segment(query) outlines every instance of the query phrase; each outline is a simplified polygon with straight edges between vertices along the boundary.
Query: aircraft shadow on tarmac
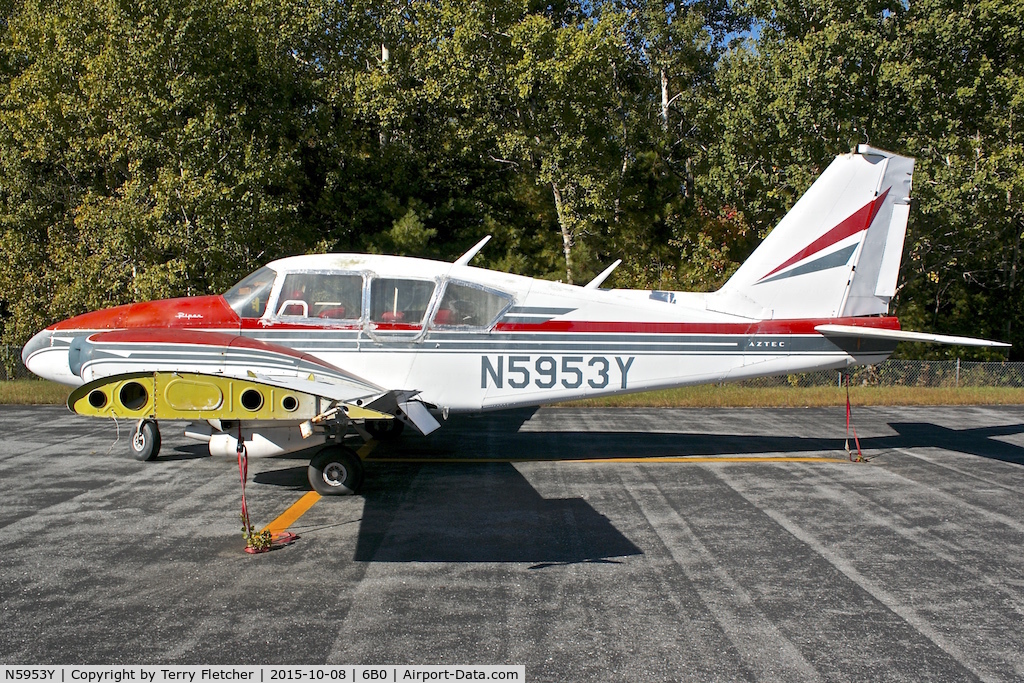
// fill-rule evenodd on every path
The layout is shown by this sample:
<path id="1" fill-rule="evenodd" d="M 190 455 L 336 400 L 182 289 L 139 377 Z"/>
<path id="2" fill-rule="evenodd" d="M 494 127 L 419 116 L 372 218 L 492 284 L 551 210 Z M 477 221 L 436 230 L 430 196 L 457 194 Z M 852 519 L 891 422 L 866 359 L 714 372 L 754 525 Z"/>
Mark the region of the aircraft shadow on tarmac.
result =
<path id="1" fill-rule="evenodd" d="M 530 432 L 503 434 L 491 432 L 486 436 L 464 434 L 433 439 L 413 437 L 379 447 L 373 455 L 373 461 L 384 462 L 412 458 L 424 460 L 522 461 L 573 460 L 627 458 L 742 456 L 788 454 L 792 455 L 843 450 L 843 439 L 835 437 L 800 437 L 761 435 L 734 435 L 689 433 L 560 432 Z M 1024 424 L 958 430 L 926 422 L 888 423 L 897 435 L 860 438 L 861 449 L 881 451 L 916 448 L 938 448 L 1024 466 L 1024 448 L 993 438 L 1024 433 Z M 205 445 L 177 447 L 173 455 L 160 456 L 159 460 L 175 460 L 208 457 Z M 294 483 L 296 488 L 308 488 L 303 474 L 302 480 Z M 308 458 L 310 453 L 303 453 L 300 459 Z M 481 449 L 481 438 L 487 447 Z"/>
<path id="2" fill-rule="evenodd" d="M 899 435 L 861 440 L 862 447 L 871 449 L 920 448 L 938 448 L 1024 466 L 1024 448 L 995 439 L 994 437 L 1009 436 L 1024 433 L 1024 424 L 1011 425 L 957 430 L 930 423 L 890 423 L 890 427 L 896 431 Z"/>
<path id="3" fill-rule="evenodd" d="M 209 448 L 207 444 L 203 443 L 191 443 L 189 444 L 176 446 L 172 451 L 165 452 L 157 456 L 156 460 L 161 461 L 173 461 L 199 459 L 210 457 Z"/>
<path id="4" fill-rule="evenodd" d="M 402 439 L 392 444 L 382 444 L 373 452 L 373 459 L 382 461 L 412 458 L 427 460 L 467 459 L 505 461 L 510 460 L 571 460 L 629 458 L 788 455 L 815 453 L 843 453 L 844 441 L 842 437 L 805 437 L 774 435 L 740 434 L 621 432 L 569 431 L 518 431 L 524 420 L 522 413 L 514 416 L 453 421 L 451 428 L 440 430 L 428 437 Z M 927 422 L 893 422 L 888 425 L 896 435 L 861 438 L 860 443 L 864 450 L 886 451 L 900 448 L 939 448 L 1015 464 L 1024 464 L 1024 448 L 992 438 L 1024 433 L 1024 424 L 1019 424 L 958 430 Z M 828 425 L 828 431 L 834 431 L 834 425 Z"/>
<path id="5" fill-rule="evenodd" d="M 354 560 L 378 562 L 500 562 L 533 563 L 537 568 L 554 564 L 615 561 L 609 558 L 639 555 L 642 551 L 581 498 L 546 499 L 510 463 L 424 465 L 404 463 L 370 464 L 360 494 L 365 500 Z M 304 488 L 305 467 L 256 474 L 255 483 Z"/>
<path id="6" fill-rule="evenodd" d="M 608 561 L 612 558 L 642 554 L 640 549 L 583 499 L 544 499 L 509 460 L 532 461 L 681 456 L 837 454 L 842 453 L 842 439 L 832 438 L 689 433 L 571 432 L 519 432 L 522 421 L 514 417 L 457 424 L 428 438 L 411 437 L 377 447 L 367 465 L 367 477 L 360 494 L 365 500 L 354 560 L 378 562 L 528 562 L 539 568 L 553 564 Z M 925 422 L 889 423 L 896 434 L 861 439 L 862 448 L 869 451 L 918 448 L 939 448 L 1024 466 L 1024 449 L 992 438 L 1024 433 L 1024 424 L 956 430 Z M 254 483 L 308 490 L 304 466 L 256 474 Z"/>

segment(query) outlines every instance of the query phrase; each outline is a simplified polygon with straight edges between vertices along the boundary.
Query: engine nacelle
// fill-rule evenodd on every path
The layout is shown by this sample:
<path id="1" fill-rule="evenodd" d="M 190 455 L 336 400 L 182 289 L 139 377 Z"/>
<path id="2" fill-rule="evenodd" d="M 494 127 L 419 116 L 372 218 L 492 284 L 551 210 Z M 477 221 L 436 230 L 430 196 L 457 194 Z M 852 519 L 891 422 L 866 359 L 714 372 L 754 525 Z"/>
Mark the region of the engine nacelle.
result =
<path id="1" fill-rule="evenodd" d="M 307 439 L 302 438 L 298 424 L 290 426 L 272 426 L 262 427 L 257 431 L 243 427 L 241 433 L 247 455 L 251 457 L 261 457 L 279 455 L 320 447 L 325 443 L 321 434 Z M 209 451 L 212 456 L 235 456 L 237 452 L 237 435 L 222 432 L 211 435 L 209 442 Z"/>

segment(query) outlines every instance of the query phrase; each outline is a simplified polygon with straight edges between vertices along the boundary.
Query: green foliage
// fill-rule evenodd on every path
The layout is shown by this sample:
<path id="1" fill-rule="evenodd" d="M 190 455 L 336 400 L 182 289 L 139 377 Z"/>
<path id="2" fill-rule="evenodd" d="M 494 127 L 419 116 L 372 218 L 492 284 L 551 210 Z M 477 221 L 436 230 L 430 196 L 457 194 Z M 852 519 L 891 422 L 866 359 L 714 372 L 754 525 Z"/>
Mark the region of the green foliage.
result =
<path id="1" fill-rule="evenodd" d="M 543 3 L 490 0 L 443 1 L 228 0 L 223 3 L 157 0 L 24 0 L 0 5 L 0 257 L 0 340 L 18 345 L 46 324 L 84 311 L 140 299 L 217 292 L 271 258 L 309 251 L 367 250 L 451 259 L 488 233 L 495 237 L 474 263 L 535 276 L 583 283 L 615 258 L 625 259 L 608 285 L 713 290 L 722 284 L 834 156 L 864 142 L 917 157 L 914 202 L 896 308 L 909 328 L 1005 338 L 1024 348 L 1020 242 L 1024 235 L 1023 0 L 839 4 L 815 0 L 698 0 L 669 4 L 635 0 Z"/>
<path id="2" fill-rule="evenodd" d="M 221 290 L 240 272 L 282 251 L 301 250 L 306 236 L 291 188 L 304 183 L 288 104 L 294 94 L 294 59 L 265 37 L 271 26 L 264 22 L 255 3 L 231 3 L 216 11 L 205 3 L 168 7 L 146 2 L 120 5 L 79 0 L 59 3 L 27 2 L 11 20 L 0 49 L 6 62 L 17 66 L 5 81 L 0 113 L 0 245 L 18 264 L 0 280 L 0 298 L 6 303 L 5 338 L 20 340 L 40 325 L 88 309 L 141 299 Z"/>
<path id="3" fill-rule="evenodd" d="M 246 547 L 257 553 L 265 552 L 271 549 L 273 542 L 273 533 L 268 529 L 257 531 L 251 524 L 246 514 L 244 512 L 240 514 L 242 522 L 242 531 L 243 537 L 246 542 Z"/>
<path id="4" fill-rule="evenodd" d="M 430 239 L 436 236 L 437 230 L 426 227 L 414 209 L 410 208 L 404 216 L 394 222 L 391 230 L 376 235 L 374 241 L 368 247 L 369 253 L 378 253 L 417 256 L 431 256 L 431 250 L 427 244 Z"/>
<path id="5" fill-rule="evenodd" d="M 916 157 L 914 197 L 898 293 L 893 308 L 910 328 L 1000 338 L 1013 342 L 1019 355 L 1024 339 L 1020 323 L 1024 308 L 1020 288 L 1020 243 L 1024 227 L 1021 205 L 1022 157 L 1021 106 L 1024 102 L 1024 75 L 1020 1 L 960 3 L 938 0 L 910 3 L 870 3 L 846 6 L 815 0 L 750 1 L 745 8 L 762 26 L 758 36 L 734 47 L 720 62 L 719 91 L 714 103 L 716 135 L 706 173 L 698 179 L 705 196 L 737 207 L 756 233 L 765 234 L 833 157 L 864 142 Z M 903 345 L 901 354 L 999 356 L 1001 352 Z"/>

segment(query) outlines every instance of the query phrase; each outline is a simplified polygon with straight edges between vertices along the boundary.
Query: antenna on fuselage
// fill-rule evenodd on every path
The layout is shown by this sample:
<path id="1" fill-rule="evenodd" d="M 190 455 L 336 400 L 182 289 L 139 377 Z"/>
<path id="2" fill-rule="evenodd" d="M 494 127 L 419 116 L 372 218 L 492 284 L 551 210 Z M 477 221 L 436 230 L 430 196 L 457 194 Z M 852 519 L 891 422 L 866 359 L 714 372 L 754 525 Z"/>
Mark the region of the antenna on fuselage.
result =
<path id="1" fill-rule="evenodd" d="M 585 289 L 598 289 L 599 287 L 623 260 L 618 259 L 601 273 L 584 286 Z"/>
<path id="2" fill-rule="evenodd" d="M 491 235 L 487 235 L 452 264 L 455 266 L 466 266 L 491 238 Z"/>

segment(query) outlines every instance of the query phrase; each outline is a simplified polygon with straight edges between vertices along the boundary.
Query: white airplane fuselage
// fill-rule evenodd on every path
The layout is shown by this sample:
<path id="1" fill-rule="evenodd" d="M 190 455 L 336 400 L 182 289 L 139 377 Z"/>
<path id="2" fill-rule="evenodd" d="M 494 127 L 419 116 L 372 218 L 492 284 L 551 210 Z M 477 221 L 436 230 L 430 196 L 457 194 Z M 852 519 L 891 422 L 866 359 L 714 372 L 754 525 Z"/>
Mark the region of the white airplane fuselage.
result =
<path id="1" fill-rule="evenodd" d="M 277 324 L 242 332 L 258 338 L 309 353 L 380 385 L 419 391 L 423 402 L 454 412 L 487 410 L 686 385 L 876 362 L 890 354 L 896 344 L 876 344 L 853 356 L 814 331 L 812 321 L 753 321 L 704 309 L 704 295 L 674 296 L 672 302 L 652 298 L 652 292 L 601 291 L 465 267 L 451 268 L 448 264 L 383 257 L 365 257 L 366 273 L 412 273 L 438 281 L 438 291 L 446 281 L 478 284 L 509 295 L 508 307 L 489 329 L 427 325 L 421 330 L 394 330 L 385 324 L 363 323 L 346 328 L 293 329 Z M 896 319 L 875 319 L 872 323 L 893 328 Z M 345 256 L 350 262 L 361 257 Z"/>
<path id="2" fill-rule="evenodd" d="M 109 330 L 159 325 L 172 329 L 214 332 L 259 340 L 317 358 L 379 386 L 415 391 L 425 404 L 444 412 L 472 412 L 695 384 L 725 381 L 878 362 L 894 350 L 895 342 L 881 341 L 843 348 L 814 330 L 815 325 L 846 322 L 885 329 L 899 329 L 895 317 L 758 320 L 707 310 L 708 295 L 643 291 L 591 289 L 436 261 L 378 255 L 309 255 L 283 259 L 268 265 L 276 274 L 265 311 L 259 318 L 240 317 L 220 296 L 165 300 L 94 312 L 48 328 L 26 347 L 26 362 L 34 373 L 75 386 L 105 376 L 164 368 L 180 371 L 202 371 L 208 361 L 185 354 L 160 356 L 143 351 L 108 352 L 83 366 L 68 358 L 73 340 Z M 308 309 L 281 310 L 289 294 L 283 290 L 287 276 L 335 275 L 360 278 L 361 317 L 339 320 L 317 317 Z M 432 291 L 420 320 L 372 321 L 373 280 L 420 283 Z M 448 283 L 491 293 L 502 303 L 493 319 L 468 326 L 454 321 L 437 324 L 442 299 Z"/>
<path id="3" fill-rule="evenodd" d="M 985 340 L 901 331 L 888 309 L 895 292 L 909 212 L 913 159 L 862 146 L 856 153 L 838 156 L 720 291 L 699 293 L 597 289 L 606 272 L 584 287 L 476 268 L 468 265 L 486 239 L 454 263 L 395 256 L 338 254 L 296 256 L 273 261 L 221 295 L 138 303 L 89 313 L 51 325 L 31 339 L 22 352 L 26 366 L 37 375 L 75 386 L 68 405 L 81 414 L 138 419 L 136 458 L 149 459 L 160 445 L 154 419 L 192 419 L 210 426 L 188 432 L 209 440 L 211 452 L 280 453 L 308 448 L 313 428 L 320 429 L 327 449 L 311 463 L 310 484 L 326 492 L 358 486 L 360 467 L 352 455 L 338 456 L 339 434 L 353 424 L 379 430 L 398 420 L 428 434 L 450 413 L 485 411 L 632 392 L 875 363 L 885 359 L 902 340 L 1005 347 Z"/>

